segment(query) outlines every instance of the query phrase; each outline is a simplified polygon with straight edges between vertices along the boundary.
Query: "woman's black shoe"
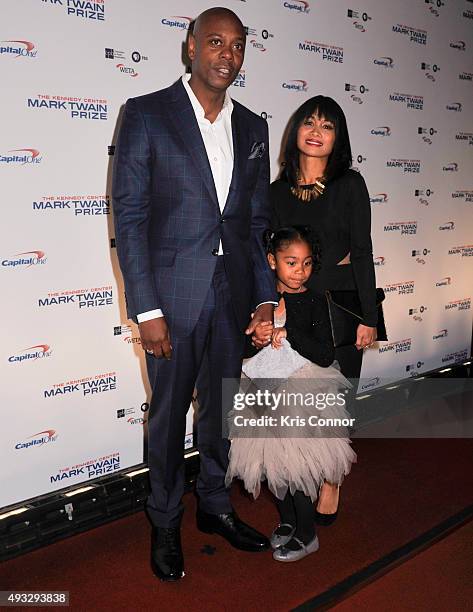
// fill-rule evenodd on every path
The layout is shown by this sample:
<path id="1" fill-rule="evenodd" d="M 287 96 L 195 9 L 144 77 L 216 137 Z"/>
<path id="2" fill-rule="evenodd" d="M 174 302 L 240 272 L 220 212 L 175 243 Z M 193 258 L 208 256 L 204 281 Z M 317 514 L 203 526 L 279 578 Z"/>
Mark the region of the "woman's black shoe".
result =
<path id="1" fill-rule="evenodd" d="M 334 523 L 337 517 L 338 513 L 338 508 L 335 513 L 329 514 L 325 514 L 319 513 L 316 509 L 315 512 L 315 523 L 321 526 L 328 526 Z"/>

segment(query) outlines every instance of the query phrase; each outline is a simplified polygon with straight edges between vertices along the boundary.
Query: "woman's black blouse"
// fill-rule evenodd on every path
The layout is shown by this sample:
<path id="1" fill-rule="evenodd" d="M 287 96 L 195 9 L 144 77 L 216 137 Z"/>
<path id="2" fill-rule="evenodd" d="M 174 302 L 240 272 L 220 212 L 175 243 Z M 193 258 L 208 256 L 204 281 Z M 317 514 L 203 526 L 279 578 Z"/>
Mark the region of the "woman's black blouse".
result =
<path id="1" fill-rule="evenodd" d="M 363 314 L 363 323 L 369 326 L 377 326 L 376 288 L 371 239 L 371 213 L 369 196 L 364 179 L 359 173 L 349 169 L 345 174 L 329 183 L 326 187 L 324 194 L 308 203 L 301 201 L 292 194 L 288 183 L 279 179 L 271 184 L 270 193 L 272 208 L 272 231 L 284 226 L 299 225 L 311 226 L 319 242 L 321 250 L 321 269 L 314 271 L 307 284 L 315 293 L 322 294 L 328 289 L 335 290 L 357 289 Z M 349 254 L 350 264 L 336 265 Z"/>

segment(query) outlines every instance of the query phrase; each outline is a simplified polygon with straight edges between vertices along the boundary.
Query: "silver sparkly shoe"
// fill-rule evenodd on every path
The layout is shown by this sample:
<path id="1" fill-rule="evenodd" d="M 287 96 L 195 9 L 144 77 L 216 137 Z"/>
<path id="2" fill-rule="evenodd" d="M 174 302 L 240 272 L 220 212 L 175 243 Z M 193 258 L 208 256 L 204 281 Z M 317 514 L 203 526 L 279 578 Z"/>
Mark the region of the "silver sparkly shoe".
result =
<path id="1" fill-rule="evenodd" d="M 283 545 L 275 550 L 273 554 L 273 558 L 278 561 L 285 562 L 292 562 L 297 561 L 318 550 L 319 548 L 319 541 L 316 535 L 313 540 L 306 545 L 297 538 L 293 538 L 300 546 L 300 550 L 292 550 Z"/>
<path id="2" fill-rule="evenodd" d="M 270 543 L 271 547 L 275 550 L 280 547 L 283 546 L 289 542 L 293 536 L 295 532 L 295 527 L 288 523 L 283 523 L 277 525 L 272 534 L 270 538 Z M 282 535 L 276 532 L 282 527 L 286 527 L 291 529 L 287 535 Z"/>

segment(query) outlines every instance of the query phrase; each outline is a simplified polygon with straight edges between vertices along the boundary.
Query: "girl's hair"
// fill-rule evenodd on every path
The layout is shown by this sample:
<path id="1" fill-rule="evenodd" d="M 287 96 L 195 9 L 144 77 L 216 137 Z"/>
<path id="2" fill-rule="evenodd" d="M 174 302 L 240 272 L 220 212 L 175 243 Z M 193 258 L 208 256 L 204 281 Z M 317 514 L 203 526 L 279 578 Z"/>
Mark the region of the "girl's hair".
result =
<path id="1" fill-rule="evenodd" d="M 305 242 L 311 250 L 313 260 L 314 270 L 320 259 L 320 246 L 314 235 L 310 226 L 304 226 L 296 225 L 294 226 L 288 226 L 277 229 L 276 231 L 266 230 L 263 235 L 263 241 L 267 254 L 271 254 L 275 256 L 276 252 L 284 250 L 291 244 L 295 242 Z"/>
<path id="2" fill-rule="evenodd" d="M 297 136 L 298 130 L 305 120 L 314 115 L 333 123 L 335 130 L 335 140 L 333 150 L 328 159 L 325 176 L 327 182 L 339 177 L 351 167 L 352 161 L 352 155 L 346 119 L 343 111 L 336 101 L 329 97 L 320 95 L 311 98 L 301 105 L 295 112 L 291 119 L 284 154 L 285 166 L 282 173 L 281 178 L 287 181 L 293 187 L 297 186 L 297 175 L 299 167 L 299 151 L 297 145 Z"/>

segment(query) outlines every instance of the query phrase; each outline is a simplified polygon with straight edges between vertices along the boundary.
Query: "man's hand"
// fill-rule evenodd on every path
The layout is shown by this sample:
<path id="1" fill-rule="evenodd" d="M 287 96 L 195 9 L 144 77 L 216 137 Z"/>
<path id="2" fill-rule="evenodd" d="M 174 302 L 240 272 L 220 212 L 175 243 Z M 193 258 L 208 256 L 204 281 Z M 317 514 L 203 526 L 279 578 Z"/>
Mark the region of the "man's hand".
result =
<path id="1" fill-rule="evenodd" d="M 259 349 L 267 345 L 271 340 L 274 328 L 273 327 L 273 323 L 269 321 L 263 321 L 257 325 L 254 331 L 252 338 L 252 342 L 255 347 Z"/>
<path id="2" fill-rule="evenodd" d="M 377 335 L 377 331 L 376 327 L 369 327 L 359 323 L 357 330 L 357 337 L 355 345 L 358 350 L 360 350 L 368 347 L 376 341 Z"/>
<path id="3" fill-rule="evenodd" d="M 282 344 L 282 340 L 283 338 L 287 338 L 287 332 L 285 327 L 276 327 L 278 328 L 274 328 L 274 329 L 271 340 L 271 344 L 274 349 L 278 349 L 281 348 Z"/>
<path id="4" fill-rule="evenodd" d="M 252 341 L 256 348 L 261 348 L 269 343 L 271 338 L 273 321 L 274 321 L 274 305 L 270 303 L 260 305 L 252 316 L 252 318 L 245 332 L 246 335 L 253 335 Z M 267 327 L 266 339 L 263 344 L 254 334 L 256 327 L 263 323 L 271 323 Z"/>
<path id="5" fill-rule="evenodd" d="M 139 323 L 139 329 L 142 347 L 146 352 L 151 353 L 157 358 L 163 357 L 169 360 L 172 354 L 172 347 L 170 343 L 170 337 L 168 327 L 164 316 Z"/>

